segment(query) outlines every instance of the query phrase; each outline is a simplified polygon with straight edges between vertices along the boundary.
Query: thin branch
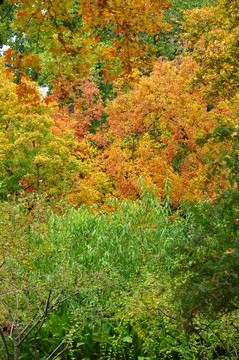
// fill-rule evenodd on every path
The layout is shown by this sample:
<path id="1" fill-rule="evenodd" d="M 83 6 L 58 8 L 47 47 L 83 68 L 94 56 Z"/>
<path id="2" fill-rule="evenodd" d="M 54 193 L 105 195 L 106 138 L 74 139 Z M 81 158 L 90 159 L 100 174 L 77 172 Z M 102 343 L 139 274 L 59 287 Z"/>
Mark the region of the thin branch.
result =
<path id="1" fill-rule="evenodd" d="M 13 314 L 11 310 L 6 304 L 4 300 L 0 299 L 1 303 L 2 303 L 9 313 L 11 317 L 12 321 L 13 324 L 14 322 L 14 318 Z M 16 324 L 16 328 L 18 332 L 18 328 Z"/>
<path id="2" fill-rule="evenodd" d="M 55 304 L 53 304 L 50 308 L 49 305 L 49 300 L 50 292 L 47 299 L 46 298 L 46 303 L 44 313 L 39 315 L 35 317 L 35 320 L 38 320 L 32 326 L 30 325 L 34 322 L 33 321 L 32 319 L 21 332 L 16 339 L 19 339 L 18 345 L 20 345 L 26 338 L 30 333 L 31 331 L 35 329 L 38 324 L 42 321 L 44 322 L 46 318 L 50 311 L 54 310 L 56 307 L 69 299 L 79 294 L 80 293 L 75 294 L 64 299 Z M 20 337 L 29 327 L 30 326 L 32 327 L 26 332 L 24 337 L 21 340 Z"/>
<path id="3" fill-rule="evenodd" d="M 21 291 L 23 296 L 24 297 L 27 304 L 28 309 L 29 313 L 29 317 L 31 320 L 31 312 L 29 303 L 26 296 L 25 295 L 23 289 L 22 289 L 18 287 L 10 281 L 3 278 L 0 278 L 0 280 L 2 280 L 8 282 L 10 284 L 19 291 Z"/>
<path id="4" fill-rule="evenodd" d="M 220 336 L 210 327 L 210 329 L 214 335 L 218 338 L 224 349 L 227 353 L 228 356 L 230 360 L 232 359 L 230 355 L 230 351 L 227 350 L 227 348 L 223 342 Z"/>
<path id="5" fill-rule="evenodd" d="M 239 327 L 234 324 L 232 320 L 230 324 L 239 332 Z"/>
<path id="6" fill-rule="evenodd" d="M 0 334 L 2 338 L 6 351 L 7 356 L 7 360 L 11 360 L 11 359 L 7 343 L 6 344 L 6 340 L 1 328 L 0 329 Z"/>
<path id="7" fill-rule="evenodd" d="M 50 310 L 52 310 L 56 307 L 65 302 L 71 298 L 72 298 L 80 294 L 80 292 L 77 293 L 73 295 L 71 295 L 58 302 L 53 304 L 49 309 Z"/>
<path id="8" fill-rule="evenodd" d="M 40 320 L 41 322 L 42 316 L 40 313 L 37 317 L 37 312 L 34 316 L 22 330 L 21 333 L 20 331 L 16 339 L 20 339 L 21 335 L 26 332 L 28 328 L 32 325 L 35 320 L 37 320 L 37 323 L 36 321 L 35 326 L 34 324 L 29 332 L 31 332 L 39 322 Z"/>
<path id="9" fill-rule="evenodd" d="M 201 341 L 204 341 L 207 345 L 210 349 L 211 348 L 211 344 L 208 343 L 201 335 L 199 331 L 194 328 L 194 332 L 200 337 Z M 213 350 L 217 356 L 219 358 L 217 359 L 222 359 L 221 357 L 215 349 L 213 349 Z"/>
<path id="10" fill-rule="evenodd" d="M 14 289 L 10 289 L 12 290 L 7 290 L 0 293 L 0 296 L 3 295 L 11 293 L 17 291 Z"/>
<path id="11" fill-rule="evenodd" d="M 14 315 L 11 327 L 9 338 L 12 338 L 13 330 L 13 329 L 15 325 L 17 329 L 16 320 L 16 319 L 18 312 L 19 300 L 17 294 L 15 294 L 16 298 L 16 311 Z"/>
<path id="12" fill-rule="evenodd" d="M 0 300 L 4 306 L 10 314 L 13 321 L 13 316 L 11 310 L 6 304 L 4 300 L 0 299 Z"/>
<path id="13" fill-rule="evenodd" d="M 35 327 L 42 321 L 44 322 L 45 319 L 47 315 L 48 311 L 50 298 L 52 290 L 50 290 L 49 293 L 48 297 L 47 297 L 45 306 L 44 311 L 44 313 L 37 316 L 35 313 L 34 319 L 31 320 L 26 326 L 19 334 L 16 339 L 19 339 L 19 345 L 21 344 Z M 20 338 L 23 333 L 30 327 L 34 320 L 38 320 L 32 326 L 26 333 L 24 337 L 21 340 Z"/>
<path id="14" fill-rule="evenodd" d="M 53 351 L 47 358 L 46 360 L 49 360 L 54 353 L 66 342 L 71 338 L 69 336 L 65 338 Z M 80 329 L 81 328 L 83 327 L 88 320 L 85 320 L 73 333 L 71 336 L 75 335 Z M 58 358 L 60 354 L 61 354 L 65 351 L 66 351 L 69 346 L 68 342 L 66 346 L 64 349 L 64 351 L 62 351 L 55 356 L 52 360 L 54 360 Z"/>
<path id="15" fill-rule="evenodd" d="M 229 313 L 229 311 L 225 311 L 227 312 L 221 313 L 221 314 L 217 316 L 213 319 L 210 321 L 208 317 L 205 315 L 205 316 L 209 323 L 204 325 L 203 324 L 205 331 L 208 327 L 209 329 L 210 327 L 213 323 Z"/>
<path id="16" fill-rule="evenodd" d="M 63 293 L 63 291 L 61 291 L 57 296 L 55 300 L 54 301 L 55 304 L 57 301 Z"/>
<path id="17" fill-rule="evenodd" d="M 11 5 L 3 16 L 2 15 L 1 21 L 4 22 L 2 21 L 6 18 L 13 7 L 13 5 Z"/>
<path id="18" fill-rule="evenodd" d="M 36 323 L 27 331 L 22 339 L 20 339 L 20 337 L 25 331 L 32 323 L 32 321 L 29 323 L 28 324 L 21 332 L 16 338 L 17 339 L 19 339 L 18 344 L 18 346 L 23 342 L 35 327 L 39 324 L 43 317 L 44 319 L 45 315 L 45 314 L 39 319 L 38 319 Z"/>
<path id="19" fill-rule="evenodd" d="M 59 358 L 60 355 L 64 353 L 64 352 L 68 350 L 69 346 L 69 343 L 67 343 L 63 350 L 55 356 L 52 360 L 57 360 L 55 359 Z"/>
<path id="20" fill-rule="evenodd" d="M 192 359 L 194 354 L 192 353 L 194 353 L 192 348 L 190 340 L 187 335 L 185 332 L 185 337 L 189 347 L 191 353 Z"/>
<path id="21" fill-rule="evenodd" d="M 171 323 L 175 324 L 175 320 L 176 321 L 178 320 L 174 317 L 167 314 L 163 311 L 160 309 L 157 310 L 162 313 L 164 316 L 168 317 L 171 321 Z"/>
<path id="22" fill-rule="evenodd" d="M 44 323 L 45 319 L 42 319 L 42 322 L 39 327 L 35 332 L 35 337 L 41 329 Z"/>
<path id="23" fill-rule="evenodd" d="M 44 312 L 46 316 L 47 314 L 47 312 L 49 307 L 50 299 L 52 292 L 51 288 L 49 291 L 49 294 L 47 298 L 45 307 Z"/>

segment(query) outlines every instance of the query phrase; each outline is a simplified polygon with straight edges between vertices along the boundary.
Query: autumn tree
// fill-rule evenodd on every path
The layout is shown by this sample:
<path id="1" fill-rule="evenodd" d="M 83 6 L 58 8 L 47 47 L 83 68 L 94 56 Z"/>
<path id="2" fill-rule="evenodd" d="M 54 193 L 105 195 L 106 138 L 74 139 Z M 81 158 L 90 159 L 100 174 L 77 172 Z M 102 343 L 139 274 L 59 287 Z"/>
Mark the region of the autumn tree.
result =
<path id="1" fill-rule="evenodd" d="M 0 166 L 1 172 L 1 193 L 6 191 L 17 192 L 22 188 L 29 189 L 49 189 L 62 190 L 65 183 L 71 179 L 78 167 L 76 159 L 73 155 L 75 145 L 72 134 L 66 131 L 60 137 L 52 133 L 54 122 L 51 117 L 52 112 L 57 111 L 57 105 L 52 103 L 49 107 L 41 100 L 37 84 L 24 77 L 21 78 L 21 82 L 17 85 L 7 78 L 7 74 L 4 68 L 4 58 L 1 59 L 1 76 L 0 74 L 1 88 L 0 98 L 1 104 L 1 113 L 0 146 L 1 162 Z"/>
<path id="2" fill-rule="evenodd" d="M 221 99 L 230 99 L 238 92 L 239 80 L 239 69 L 238 65 L 239 49 L 238 43 L 239 31 L 239 6 L 237 0 L 220 0 L 218 5 L 211 6 L 206 8 L 190 10 L 186 13 L 184 26 L 186 33 L 184 38 L 186 47 L 193 50 L 193 56 L 198 64 L 198 68 L 195 77 L 195 81 L 205 84 L 206 95 L 212 103 Z"/>
<path id="3" fill-rule="evenodd" d="M 172 198 L 175 205 L 184 197 L 202 199 L 206 196 L 213 196 L 217 188 L 227 186 L 227 170 L 223 176 L 223 171 L 208 182 L 207 172 L 211 164 L 215 161 L 219 162 L 220 157 L 224 152 L 230 151 L 230 138 L 214 147 L 214 141 L 210 134 L 220 125 L 227 124 L 236 125 L 237 119 L 234 109 L 237 103 L 222 103 L 209 112 L 204 96 L 205 87 L 199 86 L 192 92 L 191 85 L 191 80 L 197 68 L 197 64 L 190 56 L 177 59 L 171 63 L 161 59 L 155 64 L 154 69 L 150 76 L 142 77 L 138 84 L 129 92 L 124 92 L 108 104 L 106 111 L 109 115 L 104 129 L 105 133 L 100 143 L 100 132 L 97 133 L 99 150 L 97 159 L 116 186 L 115 195 L 129 196 L 133 198 L 137 197 L 138 191 L 137 181 L 140 174 L 149 184 L 156 184 L 159 196 L 164 196 L 164 180 L 169 177 L 174 183 Z"/>
<path id="4" fill-rule="evenodd" d="M 145 34 L 161 33 L 170 27 L 163 19 L 163 12 L 169 8 L 170 4 L 168 0 L 126 1 L 121 0 L 113 1 L 100 1 L 91 2 L 83 0 L 79 3 L 71 0 L 38 2 L 39 1 L 18 1 L 10 0 L 13 4 L 17 3 L 15 20 L 13 25 L 16 32 L 25 34 L 32 44 L 36 44 L 34 50 L 30 52 L 37 55 L 44 51 L 52 54 L 52 58 L 48 60 L 48 69 L 56 74 L 88 73 L 97 58 L 102 62 L 106 79 L 112 76 L 116 76 L 118 71 L 129 73 L 136 64 L 142 68 L 148 67 L 152 62 L 152 56 L 149 51 L 149 46 L 145 40 Z M 109 35 L 103 33 L 105 28 L 109 29 Z M 112 75 L 112 63 L 115 68 Z M 24 52 L 21 57 L 24 58 Z"/>
<path id="5" fill-rule="evenodd" d="M 171 27 L 167 32 L 151 35 L 147 35 L 147 40 L 149 44 L 154 47 L 154 53 L 158 59 L 158 57 L 163 56 L 172 61 L 176 56 L 184 52 L 183 46 L 183 42 L 181 36 L 184 30 L 182 24 L 184 20 L 185 14 L 185 10 L 190 9 L 196 9 L 208 6 L 219 2 L 216 0 L 189 0 L 185 1 L 181 0 L 171 0 L 171 5 L 169 9 L 164 12 L 164 18 Z"/>

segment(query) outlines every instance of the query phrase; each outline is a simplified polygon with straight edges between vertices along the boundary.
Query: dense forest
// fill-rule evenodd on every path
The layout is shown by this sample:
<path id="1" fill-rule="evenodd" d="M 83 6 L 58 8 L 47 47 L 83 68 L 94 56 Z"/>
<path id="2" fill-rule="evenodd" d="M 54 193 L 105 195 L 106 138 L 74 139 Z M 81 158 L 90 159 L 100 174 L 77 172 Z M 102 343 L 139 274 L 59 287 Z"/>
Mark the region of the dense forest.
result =
<path id="1" fill-rule="evenodd" d="M 1 0 L 0 5 L 0 124 L 0 360 L 162 360 L 216 359 L 233 360 L 239 359 L 239 190 L 239 146 L 239 1 L 232 0 Z"/>

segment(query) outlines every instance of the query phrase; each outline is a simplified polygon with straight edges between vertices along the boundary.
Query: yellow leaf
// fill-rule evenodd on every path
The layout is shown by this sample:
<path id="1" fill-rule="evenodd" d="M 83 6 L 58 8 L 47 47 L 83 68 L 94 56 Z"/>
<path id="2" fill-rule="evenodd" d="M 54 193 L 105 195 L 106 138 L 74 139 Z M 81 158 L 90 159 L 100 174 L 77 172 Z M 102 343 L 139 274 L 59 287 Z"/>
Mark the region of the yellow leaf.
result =
<path id="1" fill-rule="evenodd" d="M 230 254 L 236 250 L 234 249 L 228 249 L 223 253 L 226 254 Z"/>

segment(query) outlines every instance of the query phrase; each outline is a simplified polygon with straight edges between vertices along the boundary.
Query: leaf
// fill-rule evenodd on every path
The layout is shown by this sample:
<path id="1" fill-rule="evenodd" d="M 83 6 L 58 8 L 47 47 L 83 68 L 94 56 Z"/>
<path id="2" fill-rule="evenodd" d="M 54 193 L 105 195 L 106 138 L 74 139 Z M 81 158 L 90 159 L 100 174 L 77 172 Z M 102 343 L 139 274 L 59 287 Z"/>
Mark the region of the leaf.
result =
<path id="1" fill-rule="evenodd" d="M 233 249 L 228 249 L 223 253 L 226 254 L 231 254 L 237 250 Z"/>
<path id="2" fill-rule="evenodd" d="M 123 342 L 132 343 L 132 338 L 129 336 L 125 336 L 127 337 L 123 337 L 122 340 Z"/>

